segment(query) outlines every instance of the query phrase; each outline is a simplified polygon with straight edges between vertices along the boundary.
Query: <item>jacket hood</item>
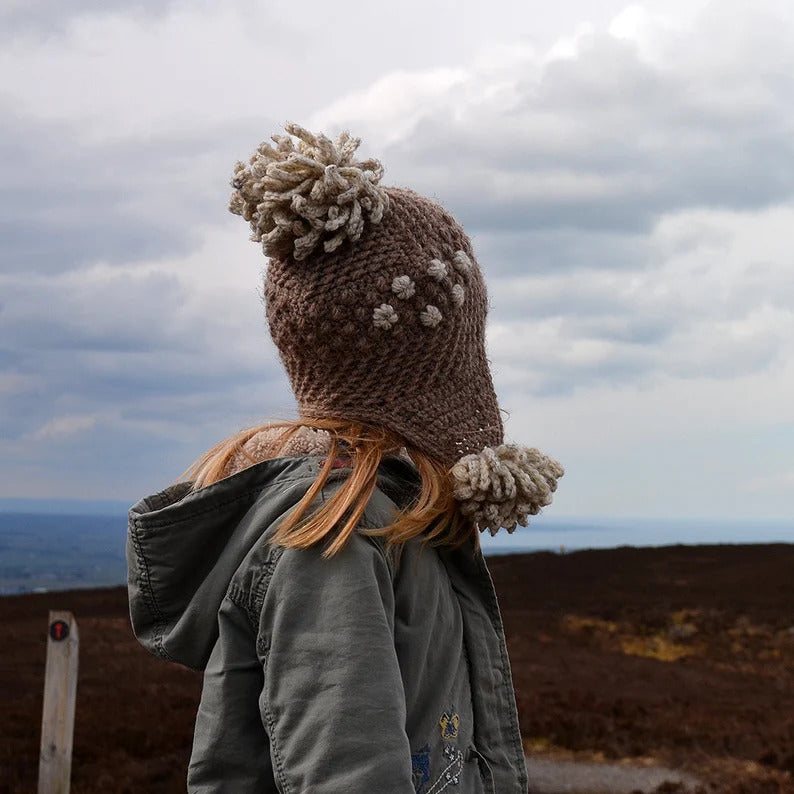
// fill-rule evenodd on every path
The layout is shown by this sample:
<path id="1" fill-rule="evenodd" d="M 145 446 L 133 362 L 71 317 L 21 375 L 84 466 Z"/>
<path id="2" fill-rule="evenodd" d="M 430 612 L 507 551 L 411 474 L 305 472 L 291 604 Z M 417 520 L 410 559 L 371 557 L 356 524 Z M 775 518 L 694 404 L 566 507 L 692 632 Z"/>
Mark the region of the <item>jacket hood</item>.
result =
<path id="1" fill-rule="evenodd" d="M 299 502 L 322 469 L 323 458 L 318 456 L 281 457 L 261 462 L 195 492 L 190 482 L 180 483 L 140 500 L 130 509 L 126 550 L 130 615 L 135 636 L 148 650 L 165 659 L 203 671 L 218 635 L 217 614 L 234 574 L 268 528 Z M 378 526 L 390 521 L 396 506 L 404 502 L 408 486 L 417 479 L 416 469 L 402 458 L 386 458 L 379 472 L 378 484 L 365 513 L 363 525 Z M 345 469 L 333 469 L 328 484 L 345 476 Z"/>

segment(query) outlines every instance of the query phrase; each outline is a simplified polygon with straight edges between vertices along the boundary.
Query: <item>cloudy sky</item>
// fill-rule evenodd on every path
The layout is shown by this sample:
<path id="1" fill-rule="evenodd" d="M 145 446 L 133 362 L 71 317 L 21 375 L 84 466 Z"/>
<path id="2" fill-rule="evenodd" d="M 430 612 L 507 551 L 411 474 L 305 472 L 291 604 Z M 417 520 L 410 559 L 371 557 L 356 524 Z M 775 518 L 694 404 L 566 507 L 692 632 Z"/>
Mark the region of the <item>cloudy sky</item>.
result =
<path id="1" fill-rule="evenodd" d="M 259 286 L 265 261 L 241 220 L 226 213 L 231 168 L 289 119 L 334 134 L 346 128 L 363 139 L 362 152 L 383 160 L 387 183 L 409 185 L 443 202 L 469 230 L 490 286 L 489 351 L 510 440 L 536 445 L 562 460 L 567 470 L 553 511 L 560 516 L 785 517 L 794 514 L 794 7 L 789 0 L 665 0 L 631 5 L 615 0 L 370 3 L 360 0 L 291 4 L 233 0 L 211 2 L 3 0 L 0 22 L 0 496 L 136 499 L 173 481 L 197 455 L 230 432 L 268 417 L 294 416 L 290 392 L 264 325 Z"/>

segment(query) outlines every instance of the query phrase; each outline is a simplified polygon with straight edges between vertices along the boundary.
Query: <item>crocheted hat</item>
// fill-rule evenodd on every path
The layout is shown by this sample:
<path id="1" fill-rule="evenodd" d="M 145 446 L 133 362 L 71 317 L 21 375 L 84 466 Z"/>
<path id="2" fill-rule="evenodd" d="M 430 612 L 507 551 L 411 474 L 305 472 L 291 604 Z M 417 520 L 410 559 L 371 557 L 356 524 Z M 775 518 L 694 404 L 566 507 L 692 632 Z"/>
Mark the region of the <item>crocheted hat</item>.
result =
<path id="1" fill-rule="evenodd" d="M 481 529 L 514 528 L 549 502 L 563 468 L 536 450 L 503 443 L 503 426 L 484 347 L 487 289 L 467 235 L 446 209 L 408 189 L 380 186 L 383 169 L 378 160 L 354 160 L 360 141 L 343 132 L 336 141 L 288 123 L 286 135 L 273 135 L 274 146 L 263 142 L 247 164 L 236 164 L 229 210 L 250 222 L 253 236 L 270 259 L 265 278 L 266 312 L 270 331 L 286 369 L 302 417 L 345 418 L 384 426 L 423 452 L 448 465 L 464 513 L 473 517 Z"/>

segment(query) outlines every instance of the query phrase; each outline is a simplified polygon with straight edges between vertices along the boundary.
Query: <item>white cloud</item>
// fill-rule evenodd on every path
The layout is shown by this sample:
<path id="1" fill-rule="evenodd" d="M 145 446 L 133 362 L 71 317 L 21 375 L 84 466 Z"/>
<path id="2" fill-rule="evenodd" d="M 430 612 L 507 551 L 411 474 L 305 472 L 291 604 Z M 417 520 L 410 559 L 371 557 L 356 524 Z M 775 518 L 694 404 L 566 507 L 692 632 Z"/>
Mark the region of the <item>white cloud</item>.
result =
<path id="1" fill-rule="evenodd" d="M 92 428 L 96 423 L 97 417 L 93 415 L 68 415 L 55 417 L 49 420 L 34 433 L 33 438 L 38 441 L 63 438 L 76 435 L 84 432 Z"/>
<path id="2" fill-rule="evenodd" d="M 256 39 L 254 31 L 268 31 L 266 47 L 272 60 L 289 57 L 289 36 L 273 22 L 272 15 L 260 3 L 244 2 L 213 5 L 198 12 L 187 4 L 174 5 L 160 18 L 120 11 L 75 17 L 62 35 L 35 42 L 23 36 L 5 45 L 0 56 L 0 86 L 19 113 L 50 121 L 80 121 L 79 129 L 85 142 L 129 137 L 147 141 L 224 121 L 268 112 L 266 81 L 246 80 L 246 60 L 255 53 Z"/>
<path id="3" fill-rule="evenodd" d="M 794 489 L 794 469 L 776 472 L 767 476 L 750 478 L 743 490 L 750 493 L 765 493 L 769 492 L 789 495 Z"/>
<path id="4" fill-rule="evenodd" d="M 480 70 L 496 62 L 513 63 L 517 55 L 531 49 L 543 50 L 585 18 L 591 28 L 605 26 L 626 0 L 602 0 L 597 6 L 584 0 L 565 0 L 552 6 L 508 0 L 479 5 L 411 0 L 389 5 L 350 0 L 333 5 L 315 2 L 296 8 L 245 0 L 226 0 L 221 3 L 201 4 L 182 2 L 124 4 L 119 2 L 81 4 L 37 3 L 37 9 L 4 9 L 6 38 L 0 56 L 0 90 L 15 112 L 39 119 L 77 122 L 84 140 L 130 139 L 147 140 L 226 122 L 293 118 L 302 121 L 319 108 L 330 105 L 350 91 L 364 91 L 385 76 L 384 86 L 393 89 L 401 80 L 388 75 L 421 69 L 437 76 L 475 62 Z M 648 3 L 680 15 L 700 6 L 704 0 L 652 0 Z M 419 96 L 432 97 L 419 87 Z"/>
<path id="5" fill-rule="evenodd" d="M 16 372 L 0 372 L 0 396 L 16 394 L 24 392 L 33 386 L 36 379 L 31 376 L 22 375 Z"/>
<path id="6" fill-rule="evenodd" d="M 794 272 L 789 253 L 794 225 L 794 206 L 748 213 L 702 210 L 688 211 L 664 217 L 645 239 L 643 256 L 633 268 L 611 268 L 609 261 L 584 261 L 576 269 L 494 279 L 491 290 L 492 320 L 489 336 L 491 354 L 498 373 L 505 372 L 505 384 L 540 394 L 587 390 L 601 382 L 652 383 L 660 377 L 692 379 L 713 378 L 728 381 L 752 372 L 766 372 L 794 360 Z"/>

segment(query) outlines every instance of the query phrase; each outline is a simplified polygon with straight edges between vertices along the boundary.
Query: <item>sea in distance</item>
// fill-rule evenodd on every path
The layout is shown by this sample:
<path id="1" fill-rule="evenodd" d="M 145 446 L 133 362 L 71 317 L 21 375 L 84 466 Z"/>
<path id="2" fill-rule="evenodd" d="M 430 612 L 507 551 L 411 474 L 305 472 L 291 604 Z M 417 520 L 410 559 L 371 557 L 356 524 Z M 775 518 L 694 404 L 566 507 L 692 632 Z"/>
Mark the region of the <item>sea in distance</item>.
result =
<path id="1" fill-rule="evenodd" d="M 0 500 L 0 595 L 120 585 L 126 582 L 125 544 L 126 534 L 126 509 L 122 503 L 91 503 L 41 502 L 37 500 Z M 708 520 L 627 518 L 568 518 L 551 515 L 533 517 L 529 528 L 522 527 L 512 534 L 501 532 L 493 538 L 486 534 L 481 537 L 485 555 L 531 552 L 544 550 L 565 553 L 590 548 L 687 544 L 794 542 L 794 519 L 769 520 L 755 519 Z"/>

